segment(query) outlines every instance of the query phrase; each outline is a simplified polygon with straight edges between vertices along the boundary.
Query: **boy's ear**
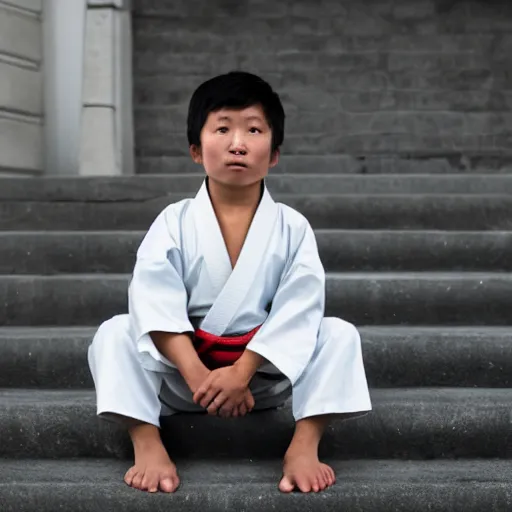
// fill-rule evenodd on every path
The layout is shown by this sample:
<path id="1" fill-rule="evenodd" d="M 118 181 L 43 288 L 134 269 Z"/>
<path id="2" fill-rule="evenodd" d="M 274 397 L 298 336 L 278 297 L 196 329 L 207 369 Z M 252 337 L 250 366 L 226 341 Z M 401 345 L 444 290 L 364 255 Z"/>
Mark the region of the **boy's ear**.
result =
<path id="1" fill-rule="evenodd" d="M 194 162 L 198 164 L 202 164 L 202 154 L 201 149 L 199 146 L 192 144 L 189 149 L 190 154 Z"/>
<path id="2" fill-rule="evenodd" d="M 278 164 L 280 155 L 280 149 L 276 149 L 271 155 L 270 164 L 269 162 L 269 167 L 272 168 L 276 166 Z"/>

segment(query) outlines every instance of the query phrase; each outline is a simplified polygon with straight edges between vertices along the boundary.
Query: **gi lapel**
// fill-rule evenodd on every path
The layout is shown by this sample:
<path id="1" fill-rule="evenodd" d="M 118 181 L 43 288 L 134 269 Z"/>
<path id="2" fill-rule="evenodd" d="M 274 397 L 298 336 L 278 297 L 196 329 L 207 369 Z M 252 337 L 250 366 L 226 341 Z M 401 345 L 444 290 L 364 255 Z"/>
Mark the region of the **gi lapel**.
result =
<path id="1" fill-rule="evenodd" d="M 201 189 L 200 194 L 206 194 L 206 198 L 202 196 L 201 201 L 209 212 L 207 221 L 201 217 L 202 227 L 200 231 L 201 244 L 204 258 L 208 268 L 208 272 L 215 280 L 215 286 L 221 287 L 214 303 L 201 323 L 201 329 L 212 334 L 222 336 L 229 326 L 257 276 L 258 270 L 265 258 L 270 240 L 276 226 L 278 208 L 265 187 L 263 195 L 250 227 L 235 268 L 231 271 L 231 265 L 228 253 L 206 187 L 206 182 Z"/>
<path id="2" fill-rule="evenodd" d="M 195 226 L 199 234 L 199 242 L 202 255 L 207 268 L 214 294 L 216 296 L 220 293 L 232 272 L 232 268 L 229 256 L 220 227 L 217 221 L 215 213 L 209 197 L 206 181 L 205 179 L 194 201 Z"/>

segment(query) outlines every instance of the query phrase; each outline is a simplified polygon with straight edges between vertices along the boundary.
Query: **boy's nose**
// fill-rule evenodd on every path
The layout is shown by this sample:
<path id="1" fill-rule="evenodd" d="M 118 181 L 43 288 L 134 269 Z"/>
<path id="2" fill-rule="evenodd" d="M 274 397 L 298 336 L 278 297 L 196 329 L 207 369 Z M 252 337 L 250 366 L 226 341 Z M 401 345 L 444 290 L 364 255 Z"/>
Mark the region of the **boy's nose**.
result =
<path id="1" fill-rule="evenodd" d="M 231 135 L 232 135 L 230 146 L 230 151 L 245 151 L 247 150 L 247 146 L 246 146 L 243 134 L 241 133 L 237 130 L 238 131 L 233 131 Z"/>
<path id="2" fill-rule="evenodd" d="M 231 153 L 237 152 L 245 154 L 247 151 L 247 147 L 242 139 L 238 136 L 234 136 L 232 140 L 231 139 L 230 149 L 229 149 Z"/>

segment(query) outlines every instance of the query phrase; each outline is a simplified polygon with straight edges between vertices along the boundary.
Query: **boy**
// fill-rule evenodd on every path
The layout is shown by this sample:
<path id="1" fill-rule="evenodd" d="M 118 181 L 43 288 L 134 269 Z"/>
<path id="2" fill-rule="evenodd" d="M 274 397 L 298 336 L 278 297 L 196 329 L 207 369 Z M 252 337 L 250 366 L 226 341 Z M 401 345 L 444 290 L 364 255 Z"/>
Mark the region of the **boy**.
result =
<path id="1" fill-rule="evenodd" d="M 325 276 L 311 226 L 300 213 L 271 199 L 263 180 L 278 161 L 284 134 L 284 111 L 278 95 L 259 77 L 245 72 L 233 72 L 208 80 L 196 90 L 189 105 L 188 136 L 192 159 L 205 167 L 206 179 L 197 196 L 168 206 L 155 220 L 139 248 L 129 292 L 129 314 L 114 317 L 101 325 L 89 349 L 89 363 L 96 387 L 98 415 L 125 423 L 134 446 L 135 464 L 125 475 L 127 485 L 151 492 L 174 492 L 180 483 L 177 471 L 161 441 L 159 417 L 163 414 L 206 411 L 223 417 L 244 416 L 253 410 L 279 406 L 292 394 L 296 430 L 284 458 L 283 475 L 278 487 L 282 492 L 323 490 L 335 482 L 334 470 L 318 460 L 318 445 L 330 415 L 345 418 L 370 411 L 371 406 L 361 353 L 360 337 L 354 326 L 337 318 L 324 318 Z"/>

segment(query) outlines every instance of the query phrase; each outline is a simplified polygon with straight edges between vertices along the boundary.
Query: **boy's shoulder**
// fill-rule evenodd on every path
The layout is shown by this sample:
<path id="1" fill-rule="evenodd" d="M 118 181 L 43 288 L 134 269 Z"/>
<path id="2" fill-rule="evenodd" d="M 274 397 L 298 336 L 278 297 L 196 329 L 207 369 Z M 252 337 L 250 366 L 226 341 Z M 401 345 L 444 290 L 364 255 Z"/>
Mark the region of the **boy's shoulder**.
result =
<path id="1" fill-rule="evenodd" d="M 296 231 L 302 233 L 309 228 L 310 228 L 310 224 L 307 218 L 303 214 L 286 204 L 278 202 L 278 205 L 282 213 L 282 217 L 284 222 L 292 231 Z"/>
<path id="2" fill-rule="evenodd" d="M 181 220 L 182 218 L 188 211 L 192 201 L 192 198 L 186 198 L 179 201 L 169 204 L 159 213 L 158 217 L 162 217 L 168 222 L 175 222 Z"/>

